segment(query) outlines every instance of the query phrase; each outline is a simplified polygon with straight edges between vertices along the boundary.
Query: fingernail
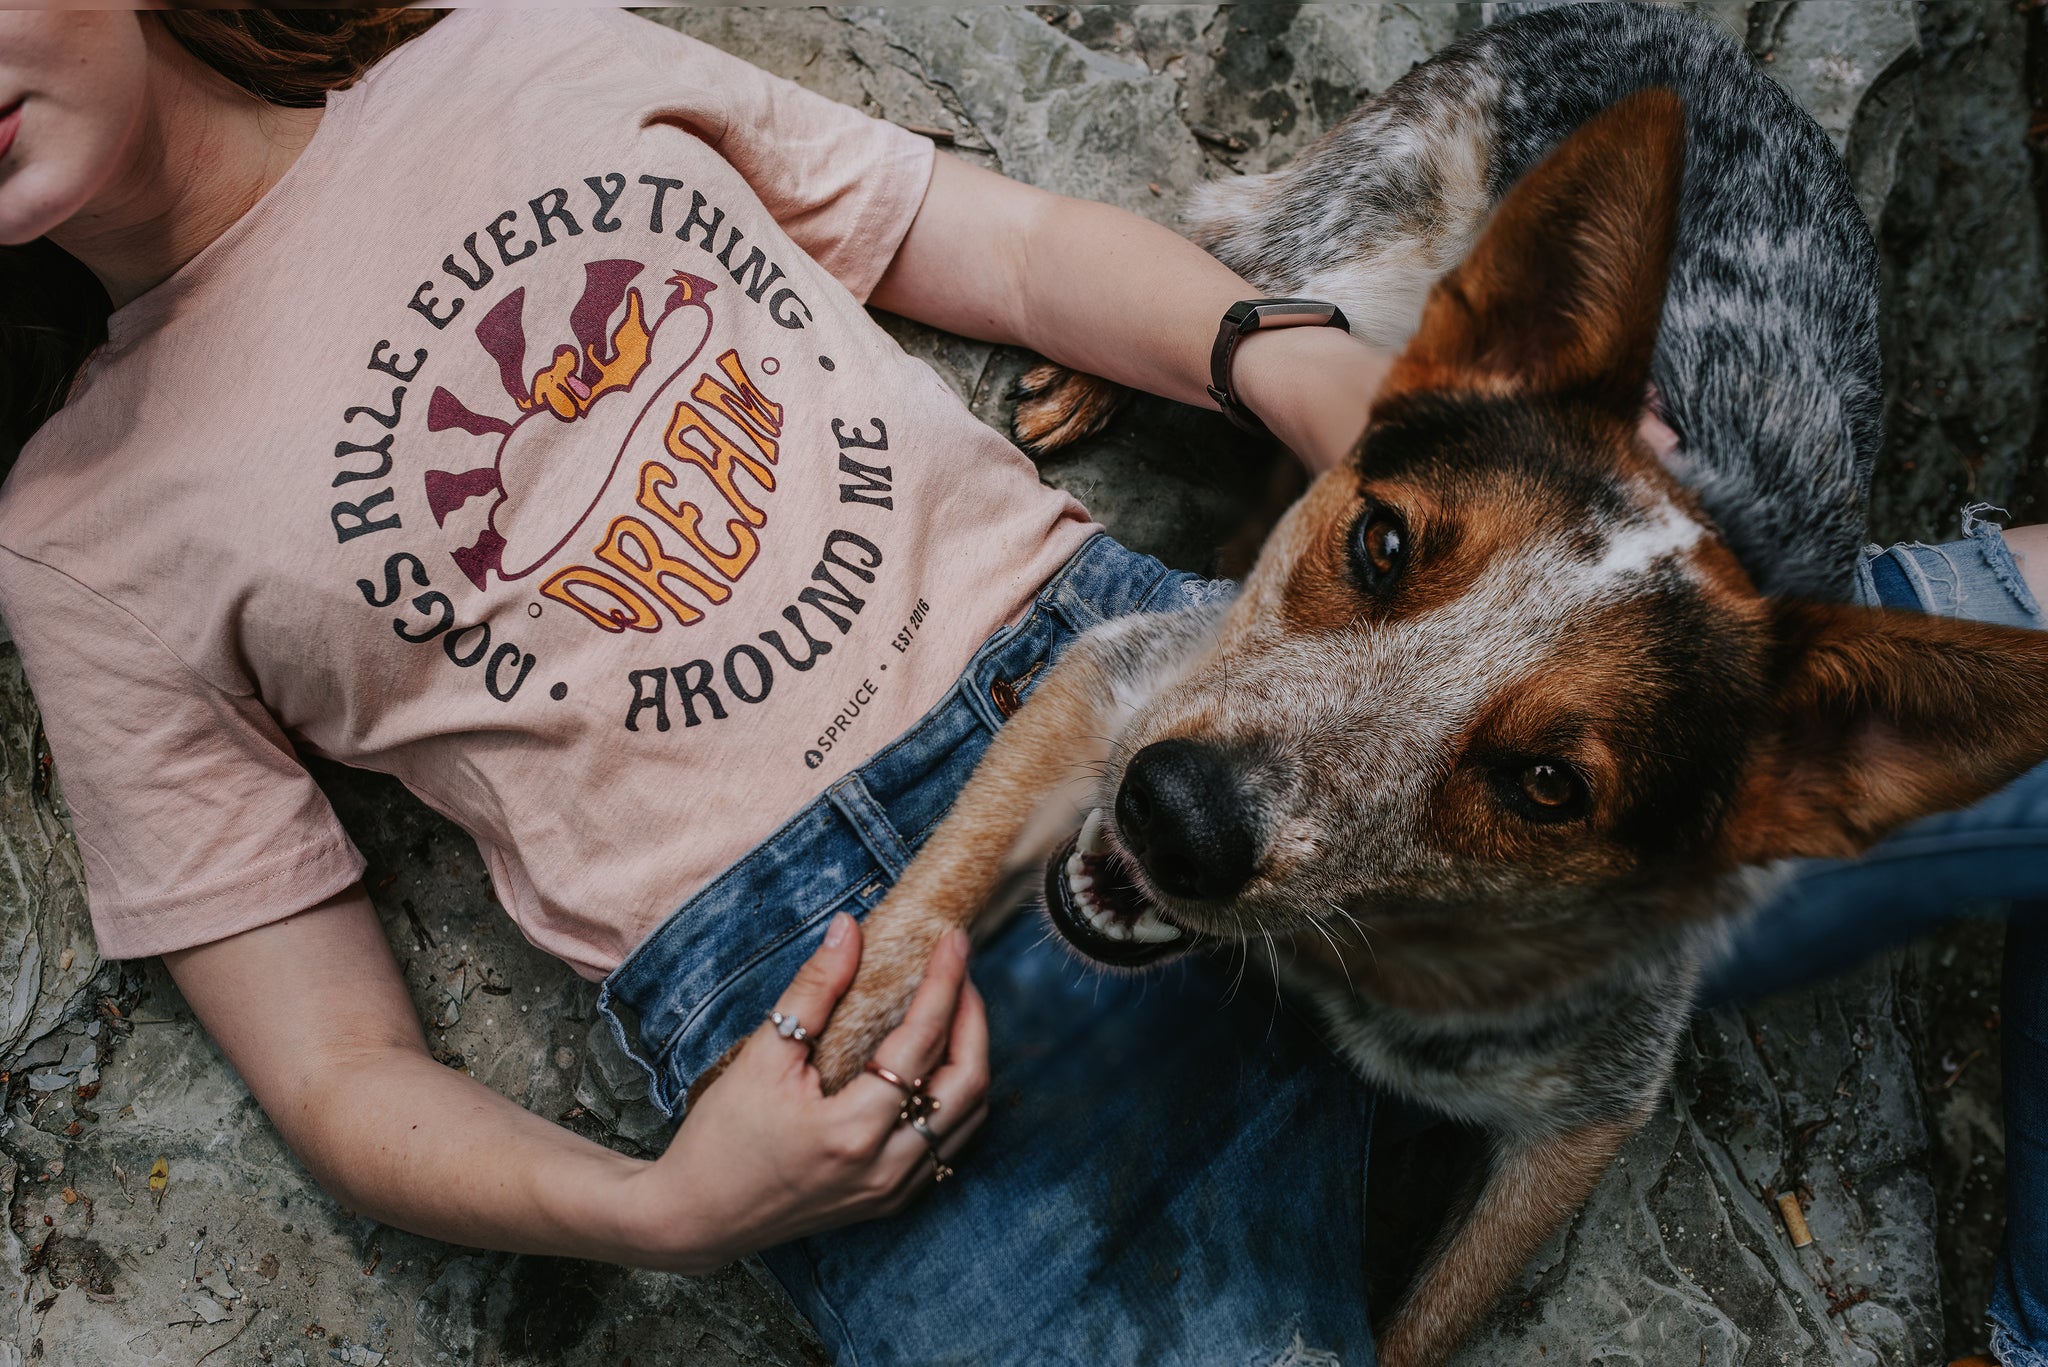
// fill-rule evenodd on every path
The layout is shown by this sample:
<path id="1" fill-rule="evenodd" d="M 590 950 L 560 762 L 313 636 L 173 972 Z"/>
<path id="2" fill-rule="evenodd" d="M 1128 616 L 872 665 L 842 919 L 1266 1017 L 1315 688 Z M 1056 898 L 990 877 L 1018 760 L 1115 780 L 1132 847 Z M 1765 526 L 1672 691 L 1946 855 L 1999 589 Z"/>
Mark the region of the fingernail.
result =
<path id="1" fill-rule="evenodd" d="M 829 923 L 827 933 L 824 939 L 824 945 L 829 948 L 838 946 L 843 943 L 853 922 L 851 917 L 847 913 L 841 912 L 834 915 Z"/>
<path id="2" fill-rule="evenodd" d="M 948 933 L 949 942 L 953 953 L 963 960 L 967 959 L 969 947 L 969 938 L 964 931 L 956 929 Z"/>

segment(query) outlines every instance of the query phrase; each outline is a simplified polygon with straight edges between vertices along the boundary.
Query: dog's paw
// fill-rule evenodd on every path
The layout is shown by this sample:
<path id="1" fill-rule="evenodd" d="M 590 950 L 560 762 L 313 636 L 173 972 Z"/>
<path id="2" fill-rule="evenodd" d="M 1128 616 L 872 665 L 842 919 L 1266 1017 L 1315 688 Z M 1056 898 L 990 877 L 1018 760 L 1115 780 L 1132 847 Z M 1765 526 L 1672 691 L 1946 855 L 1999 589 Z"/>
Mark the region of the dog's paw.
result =
<path id="1" fill-rule="evenodd" d="M 888 1036 L 902 1023 L 921 983 L 931 954 L 949 923 L 926 914 L 894 895 L 867 918 L 861 964 L 853 982 L 834 1008 L 821 1034 L 814 1038 L 812 1058 L 825 1093 L 834 1093 L 857 1077 Z M 894 1058 L 883 1060 L 903 1071 L 923 1071 L 916 1065 Z"/>
<path id="2" fill-rule="evenodd" d="M 1026 371 L 1013 390 L 1018 403 L 1012 423 L 1012 435 L 1022 448 L 1034 455 L 1046 455 L 1102 430 L 1120 407 L 1130 392 L 1112 382 L 1050 363 L 1041 363 Z"/>
<path id="3" fill-rule="evenodd" d="M 812 1063 L 819 1073 L 822 1092 L 828 1095 L 836 1093 L 860 1074 L 886 1030 L 879 1031 L 842 1028 L 835 1018 L 835 1022 L 814 1044 Z"/>

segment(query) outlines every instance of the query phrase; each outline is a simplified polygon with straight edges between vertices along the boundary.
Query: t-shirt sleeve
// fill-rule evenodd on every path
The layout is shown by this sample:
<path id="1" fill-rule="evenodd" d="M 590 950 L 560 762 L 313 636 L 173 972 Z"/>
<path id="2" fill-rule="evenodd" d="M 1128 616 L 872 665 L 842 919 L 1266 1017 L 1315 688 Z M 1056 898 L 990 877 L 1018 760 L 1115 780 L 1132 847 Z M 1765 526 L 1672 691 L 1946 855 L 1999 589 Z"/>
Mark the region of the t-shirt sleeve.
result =
<path id="1" fill-rule="evenodd" d="M 39 562 L 0 551 L 0 602 L 35 693 L 85 869 L 91 915 L 101 952 L 112 959 L 141 957 L 206 943 L 305 910 L 360 878 L 364 863 L 275 720 L 256 698 L 228 693 L 191 670 L 137 618 L 77 581 Z"/>
<path id="2" fill-rule="evenodd" d="M 650 67 L 657 91 L 673 88 L 682 101 L 678 114 L 743 176 L 785 233 L 864 302 L 891 263 L 920 207 L 932 173 L 936 148 L 929 139 L 814 93 L 700 41 L 648 21 L 621 14 L 616 21 L 628 25 Z"/>

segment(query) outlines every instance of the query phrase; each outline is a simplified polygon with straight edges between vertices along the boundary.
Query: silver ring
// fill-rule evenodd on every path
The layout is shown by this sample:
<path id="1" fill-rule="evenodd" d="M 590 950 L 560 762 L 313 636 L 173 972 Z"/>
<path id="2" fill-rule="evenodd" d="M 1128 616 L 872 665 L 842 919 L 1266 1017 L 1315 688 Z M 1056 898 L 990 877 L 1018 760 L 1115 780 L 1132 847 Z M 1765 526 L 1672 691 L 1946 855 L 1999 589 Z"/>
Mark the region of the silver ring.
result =
<path id="1" fill-rule="evenodd" d="M 908 1124 L 927 1144 L 933 1164 L 933 1181 L 939 1183 L 954 1175 L 955 1170 L 943 1161 L 939 1152 L 940 1138 L 922 1114 L 908 1117 Z"/>
<path id="2" fill-rule="evenodd" d="M 809 1039 L 809 1033 L 799 1022 L 795 1015 L 786 1015 L 778 1010 L 771 1009 L 767 1014 L 767 1018 L 775 1027 L 777 1032 L 781 1037 L 802 1043 Z"/>

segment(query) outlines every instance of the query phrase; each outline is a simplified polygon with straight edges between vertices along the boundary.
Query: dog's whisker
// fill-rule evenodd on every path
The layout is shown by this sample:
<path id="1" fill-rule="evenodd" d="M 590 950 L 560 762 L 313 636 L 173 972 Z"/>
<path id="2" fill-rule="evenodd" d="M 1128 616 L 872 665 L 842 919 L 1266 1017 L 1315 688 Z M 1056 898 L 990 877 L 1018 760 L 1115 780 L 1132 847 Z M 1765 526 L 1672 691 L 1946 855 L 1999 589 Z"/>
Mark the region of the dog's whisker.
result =
<path id="1" fill-rule="evenodd" d="M 1348 968 L 1348 963 L 1337 943 L 1320 919 L 1312 915 L 1308 919 L 1310 924 L 1327 942 L 1344 975 L 1348 989 L 1355 993 L 1356 985 L 1352 980 Z"/>
<path id="2" fill-rule="evenodd" d="M 1239 952 L 1240 961 L 1229 988 L 1225 996 L 1225 1004 L 1227 1005 L 1234 1001 L 1238 991 L 1241 986 L 1248 961 L 1248 947 L 1245 941 L 1235 941 L 1234 946 Z"/>

